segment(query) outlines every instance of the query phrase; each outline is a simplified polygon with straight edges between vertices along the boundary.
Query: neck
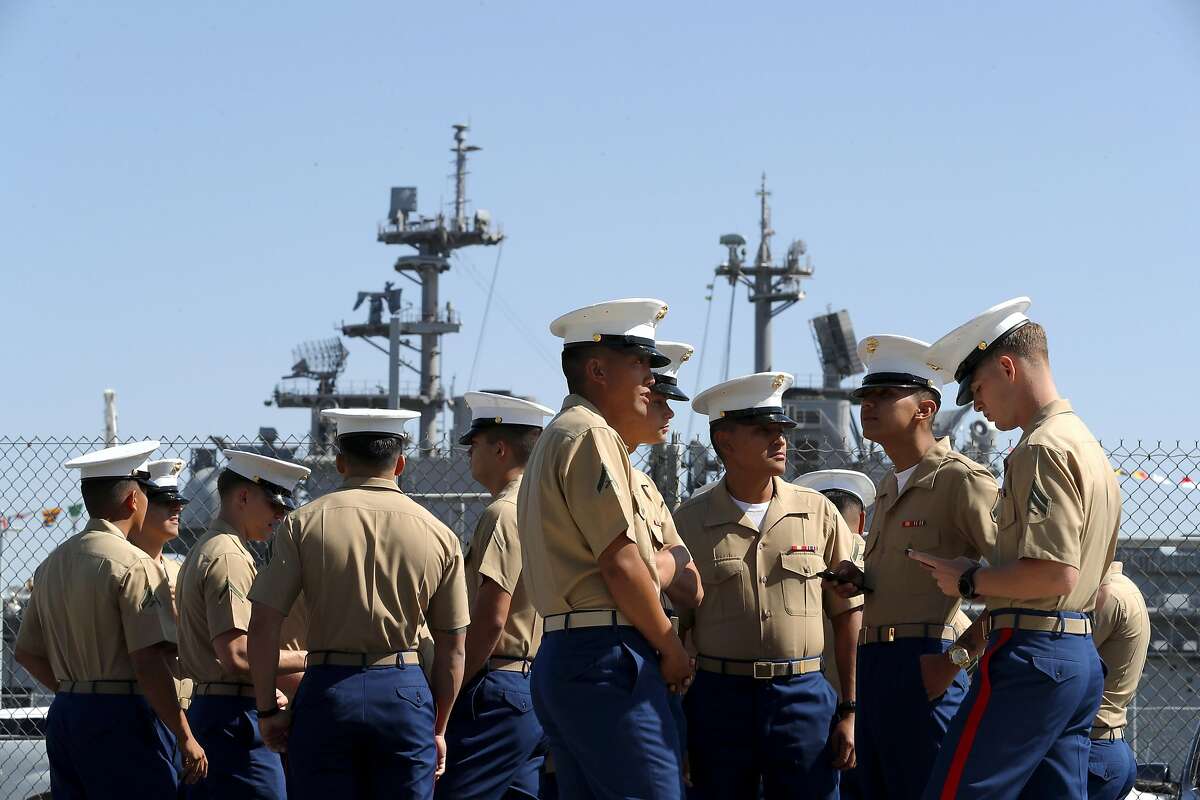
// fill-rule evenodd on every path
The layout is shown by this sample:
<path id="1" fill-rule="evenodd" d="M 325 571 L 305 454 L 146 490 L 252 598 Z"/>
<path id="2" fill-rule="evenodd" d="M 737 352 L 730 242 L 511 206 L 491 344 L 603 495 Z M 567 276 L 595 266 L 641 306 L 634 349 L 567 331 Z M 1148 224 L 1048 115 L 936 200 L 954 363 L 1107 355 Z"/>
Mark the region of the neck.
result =
<path id="1" fill-rule="evenodd" d="M 914 429 L 910 430 L 904 438 L 881 443 L 886 454 L 893 463 L 896 472 L 902 472 L 916 465 L 936 442 L 931 430 L 924 426 L 919 426 Z"/>
<path id="2" fill-rule="evenodd" d="M 758 504 L 771 501 L 774 489 L 771 475 L 746 475 L 727 472 L 725 478 L 726 489 L 731 497 L 746 503 Z"/>
<path id="3" fill-rule="evenodd" d="M 134 531 L 133 520 L 129 516 L 118 519 L 103 518 L 109 523 L 119 529 L 124 536 L 129 540 Z"/>
<path id="4" fill-rule="evenodd" d="M 1061 399 L 1052 378 L 1047 375 L 1038 380 L 1031 381 L 1026 392 L 1026 401 L 1023 405 L 1018 423 L 1018 427 L 1026 430 L 1041 410 L 1051 403 Z"/>
<path id="5" fill-rule="evenodd" d="M 145 552 L 156 561 L 160 559 L 165 542 L 160 540 L 159 537 L 147 534 L 143 529 L 142 531 L 129 535 L 129 541 Z"/>
<path id="6" fill-rule="evenodd" d="M 393 468 L 388 468 L 378 471 L 363 470 L 347 471 L 343 476 L 344 479 L 356 479 L 360 480 L 373 479 L 395 480 L 396 475 Z"/>
<path id="7" fill-rule="evenodd" d="M 494 498 L 500 494 L 504 488 L 517 479 L 523 474 L 523 467 L 511 467 L 498 474 L 494 479 L 485 485 L 491 495 Z"/>
<path id="8" fill-rule="evenodd" d="M 234 515 L 223 509 L 218 515 L 218 519 L 225 523 L 236 531 L 239 537 L 245 541 L 250 539 L 245 527 Z"/>
<path id="9" fill-rule="evenodd" d="M 621 438 L 627 449 L 631 450 L 637 447 L 637 427 L 626 424 L 622 418 L 624 414 L 618 413 L 616 405 L 610 397 L 606 397 L 600 392 L 594 393 L 579 393 L 595 407 L 604 418 L 607 424 L 615 430 Z M 630 442 L 635 442 L 631 447 Z"/>

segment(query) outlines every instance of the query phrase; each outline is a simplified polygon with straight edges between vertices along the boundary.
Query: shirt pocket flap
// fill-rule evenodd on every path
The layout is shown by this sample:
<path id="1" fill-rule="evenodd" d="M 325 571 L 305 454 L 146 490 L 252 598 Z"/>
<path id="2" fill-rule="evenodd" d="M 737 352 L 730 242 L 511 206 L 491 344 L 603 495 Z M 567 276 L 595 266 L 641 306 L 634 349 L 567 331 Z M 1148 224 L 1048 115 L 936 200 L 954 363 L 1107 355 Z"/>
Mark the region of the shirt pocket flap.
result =
<path id="1" fill-rule="evenodd" d="M 824 566 L 822 560 L 814 554 L 802 553 L 781 553 L 781 564 L 784 570 L 799 575 L 807 577 L 815 576 Z"/>
<path id="2" fill-rule="evenodd" d="M 743 562 L 739 559 L 733 558 L 714 562 L 709 570 L 709 582 L 713 584 L 719 584 L 742 573 L 744 566 Z"/>

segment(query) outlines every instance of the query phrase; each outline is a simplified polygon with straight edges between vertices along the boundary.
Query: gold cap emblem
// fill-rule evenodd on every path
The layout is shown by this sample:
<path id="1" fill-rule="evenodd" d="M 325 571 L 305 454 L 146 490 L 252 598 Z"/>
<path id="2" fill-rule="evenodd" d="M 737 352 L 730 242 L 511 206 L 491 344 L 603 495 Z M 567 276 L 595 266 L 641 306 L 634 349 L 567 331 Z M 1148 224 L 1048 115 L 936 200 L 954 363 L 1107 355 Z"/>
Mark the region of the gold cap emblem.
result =
<path id="1" fill-rule="evenodd" d="M 772 382 L 772 388 L 777 390 L 785 384 L 786 378 L 782 375 L 776 375 Z"/>
<path id="2" fill-rule="evenodd" d="M 680 363 L 683 363 L 689 360 L 693 354 L 694 351 L 692 349 L 688 349 L 681 355 L 680 359 Z"/>
<path id="3" fill-rule="evenodd" d="M 599 342 L 602 340 L 602 336 L 599 334 L 593 334 L 592 338 L 594 342 Z"/>
<path id="4" fill-rule="evenodd" d="M 865 345 L 865 349 L 868 354 L 874 354 L 878 348 L 878 341 L 875 337 L 871 337 L 866 340 Z"/>
<path id="5" fill-rule="evenodd" d="M 655 320 L 656 324 L 663 319 L 667 315 L 668 309 L 668 305 L 663 305 L 657 313 Z"/>
<path id="6" fill-rule="evenodd" d="M 985 341 L 980 341 L 977 347 L 980 350 L 986 350 L 989 344 Z"/>
<path id="7" fill-rule="evenodd" d="M 503 418 L 501 417 L 494 417 L 494 422 L 498 424 L 503 422 Z"/>
<path id="8" fill-rule="evenodd" d="M 927 366 L 931 369 L 938 372 L 942 371 L 942 368 L 940 366 L 930 362 L 927 362 Z"/>
<path id="9" fill-rule="evenodd" d="M 176 476 L 180 474 L 182 470 L 183 466 L 183 462 L 180 460 L 176 460 L 171 466 L 170 470 L 169 475 Z"/>

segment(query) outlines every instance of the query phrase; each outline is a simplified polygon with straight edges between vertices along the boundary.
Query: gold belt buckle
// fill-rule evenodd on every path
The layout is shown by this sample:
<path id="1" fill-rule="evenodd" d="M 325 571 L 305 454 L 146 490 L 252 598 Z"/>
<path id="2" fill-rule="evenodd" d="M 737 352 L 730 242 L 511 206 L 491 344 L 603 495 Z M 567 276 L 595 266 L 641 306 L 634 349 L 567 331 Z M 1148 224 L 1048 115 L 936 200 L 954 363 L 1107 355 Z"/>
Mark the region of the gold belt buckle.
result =
<path id="1" fill-rule="evenodd" d="M 896 630 L 894 626 L 890 626 L 886 628 L 886 632 L 884 641 L 889 642 L 894 642 L 896 637 Z"/>
<path id="2" fill-rule="evenodd" d="M 765 662 L 757 661 L 753 663 L 753 677 L 757 679 L 770 679 L 774 677 L 774 664 L 771 662 Z"/>

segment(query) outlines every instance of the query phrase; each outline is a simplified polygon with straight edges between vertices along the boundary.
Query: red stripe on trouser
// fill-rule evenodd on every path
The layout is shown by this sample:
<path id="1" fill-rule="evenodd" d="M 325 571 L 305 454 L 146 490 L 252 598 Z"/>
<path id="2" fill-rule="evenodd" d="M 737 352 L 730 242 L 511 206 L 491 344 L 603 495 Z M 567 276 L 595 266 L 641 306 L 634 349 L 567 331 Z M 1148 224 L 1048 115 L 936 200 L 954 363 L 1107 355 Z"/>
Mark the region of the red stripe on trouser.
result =
<path id="1" fill-rule="evenodd" d="M 1011 638 L 1014 629 L 1007 628 L 999 631 L 994 645 L 988 649 L 981 662 L 979 671 L 980 681 L 980 690 L 970 711 L 959 740 L 940 794 L 940 800 L 954 800 L 976 735 L 991 695 L 991 684 L 989 670 L 991 656 Z"/>

